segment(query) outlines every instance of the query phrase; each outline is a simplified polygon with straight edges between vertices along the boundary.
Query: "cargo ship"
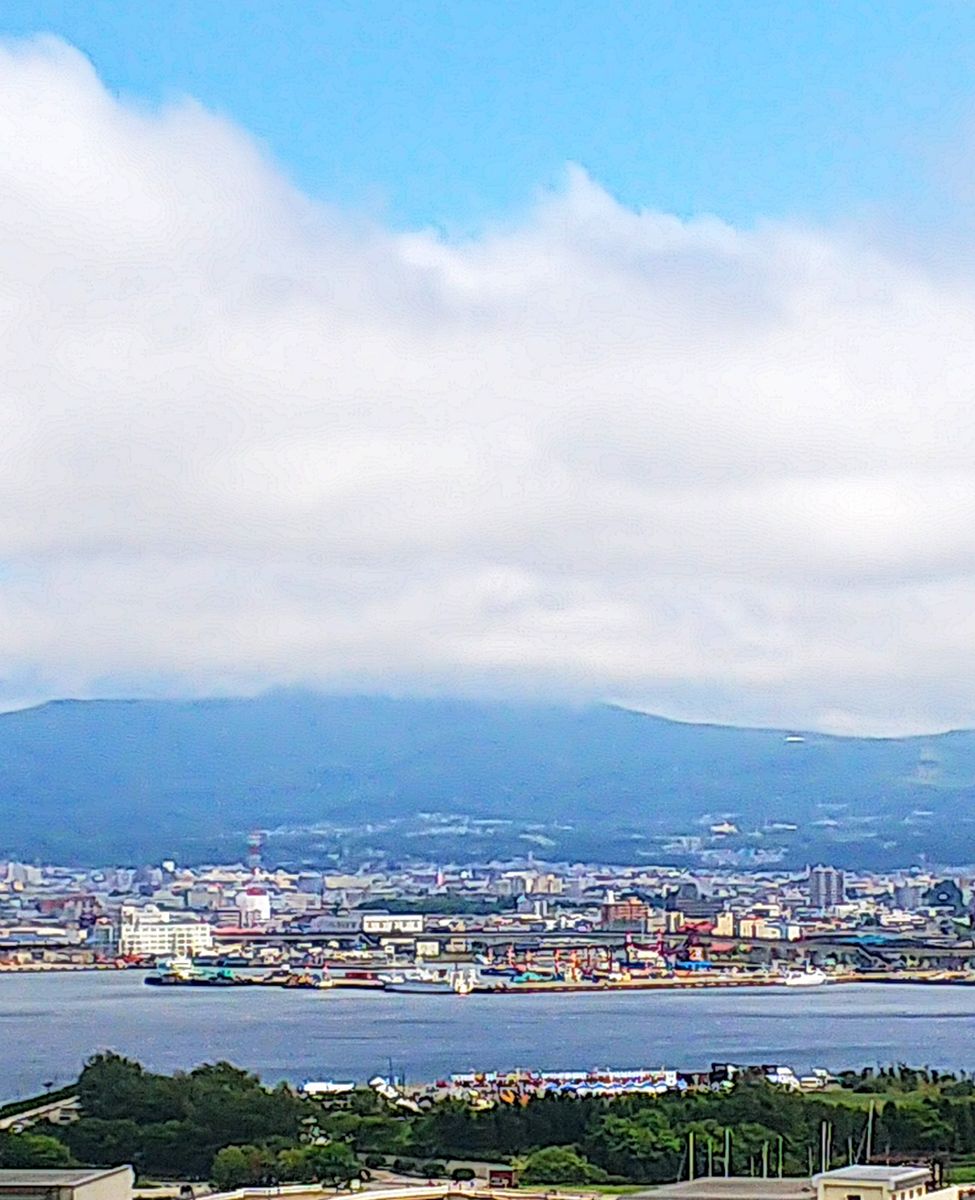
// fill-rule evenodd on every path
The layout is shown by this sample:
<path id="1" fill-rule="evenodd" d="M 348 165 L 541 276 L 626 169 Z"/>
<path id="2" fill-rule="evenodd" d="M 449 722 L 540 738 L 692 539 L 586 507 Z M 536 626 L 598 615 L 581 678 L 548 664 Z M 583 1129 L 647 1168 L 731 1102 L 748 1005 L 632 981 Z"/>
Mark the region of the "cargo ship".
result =
<path id="1" fill-rule="evenodd" d="M 290 972 L 262 977 L 251 975 L 242 975 L 227 967 L 214 967 L 199 965 L 186 958 L 176 958 L 159 962 L 155 973 L 148 974 L 143 981 L 146 985 L 154 986 L 215 987 L 268 986 L 292 989 L 312 989 L 319 990 L 331 988 L 332 981 L 325 972 L 319 975 L 308 972 Z"/>

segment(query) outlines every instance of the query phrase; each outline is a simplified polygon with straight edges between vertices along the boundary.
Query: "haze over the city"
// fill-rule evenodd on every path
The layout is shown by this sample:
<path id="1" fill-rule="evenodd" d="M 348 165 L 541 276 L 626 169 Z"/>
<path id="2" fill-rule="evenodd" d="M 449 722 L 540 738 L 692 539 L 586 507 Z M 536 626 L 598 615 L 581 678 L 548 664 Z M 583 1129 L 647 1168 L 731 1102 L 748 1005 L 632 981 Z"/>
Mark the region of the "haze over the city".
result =
<path id="1" fill-rule="evenodd" d="M 533 4 L 223 5 L 216 23 L 187 3 L 145 8 L 9 1 L 0 14 L 0 207 L 3 469 L 0 473 L 0 705 L 10 709 L 54 697 L 235 695 L 291 684 L 333 691 L 612 701 L 677 717 L 858 733 L 905 733 L 975 725 L 975 414 L 975 264 L 970 214 L 975 10 L 948 4 L 826 7 Z"/>

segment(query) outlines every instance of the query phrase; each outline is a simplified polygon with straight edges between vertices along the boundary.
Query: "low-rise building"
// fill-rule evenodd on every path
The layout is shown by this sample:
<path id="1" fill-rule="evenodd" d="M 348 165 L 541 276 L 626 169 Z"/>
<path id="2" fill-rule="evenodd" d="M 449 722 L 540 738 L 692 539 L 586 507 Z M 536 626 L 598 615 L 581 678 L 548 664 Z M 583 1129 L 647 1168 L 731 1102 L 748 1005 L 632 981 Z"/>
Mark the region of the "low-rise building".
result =
<path id="1" fill-rule="evenodd" d="M 817 1190 L 817 1200 L 920 1200 L 928 1194 L 931 1177 L 929 1169 L 923 1166 L 852 1165 L 822 1173 L 812 1178 Z"/>
<path id="2" fill-rule="evenodd" d="M 0 1200 L 131 1200 L 133 1185 L 133 1170 L 128 1165 L 111 1168 L 55 1169 L 8 1169 L 0 1170 Z"/>

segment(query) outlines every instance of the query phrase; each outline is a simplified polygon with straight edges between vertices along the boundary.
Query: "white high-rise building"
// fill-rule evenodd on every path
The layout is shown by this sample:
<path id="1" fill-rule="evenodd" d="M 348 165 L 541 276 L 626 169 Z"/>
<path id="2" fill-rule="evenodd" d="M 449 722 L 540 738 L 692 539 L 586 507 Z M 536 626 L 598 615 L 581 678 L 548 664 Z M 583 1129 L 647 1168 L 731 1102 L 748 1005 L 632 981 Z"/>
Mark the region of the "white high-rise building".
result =
<path id="1" fill-rule="evenodd" d="M 119 953 L 124 956 L 161 957 L 192 956 L 199 953 L 209 952 L 213 947 L 212 926 L 190 917 L 162 910 L 152 904 L 142 907 L 124 905 L 121 910 Z"/>

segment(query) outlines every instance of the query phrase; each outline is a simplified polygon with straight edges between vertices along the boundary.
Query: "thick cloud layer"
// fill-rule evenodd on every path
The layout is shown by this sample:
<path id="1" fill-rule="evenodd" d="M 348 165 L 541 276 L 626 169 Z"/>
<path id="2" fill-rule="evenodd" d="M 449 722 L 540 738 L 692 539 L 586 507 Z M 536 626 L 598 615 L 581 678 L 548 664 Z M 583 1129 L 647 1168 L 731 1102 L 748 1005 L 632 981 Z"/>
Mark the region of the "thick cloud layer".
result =
<path id="1" fill-rule="evenodd" d="M 109 96 L 79 53 L 50 40 L 0 51 L 0 468 L 0 672 L 7 704 L 55 694 L 248 692 L 276 684 L 608 698 L 689 717 L 892 732 L 975 722 L 975 270 L 936 268 L 865 235 L 772 225 L 748 229 L 621 208 L 579 169 L 517 223 L 453 245 L 430 233 L 402 235 L 350 219 L 300 196 L 244 133 L 190 103 L 148 114 Z"/>

